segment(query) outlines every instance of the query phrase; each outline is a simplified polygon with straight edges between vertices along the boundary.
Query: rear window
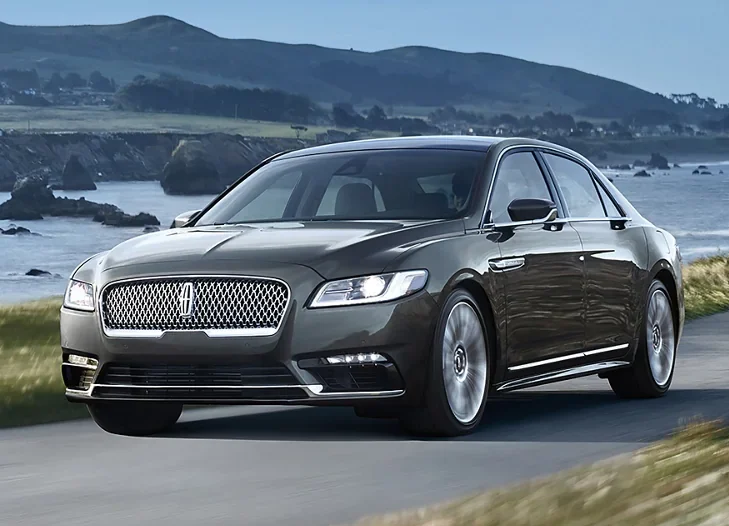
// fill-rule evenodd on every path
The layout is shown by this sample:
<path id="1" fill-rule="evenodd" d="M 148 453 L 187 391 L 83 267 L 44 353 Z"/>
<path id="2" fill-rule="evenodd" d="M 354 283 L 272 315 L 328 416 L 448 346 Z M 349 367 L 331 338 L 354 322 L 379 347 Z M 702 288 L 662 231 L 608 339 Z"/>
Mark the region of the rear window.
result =
<path id="1" fill-rule="evenodd" d="M 396 219 L 448 219 L 462 216 L 471 201 L 475 182 L 483 166 L 484 154 L 479 152 L 416 149 L 410 150 L 387 150 L 325 154 L 273 161 L 242 181 L 197 221 L 198 225 L 280 221 Z"/>

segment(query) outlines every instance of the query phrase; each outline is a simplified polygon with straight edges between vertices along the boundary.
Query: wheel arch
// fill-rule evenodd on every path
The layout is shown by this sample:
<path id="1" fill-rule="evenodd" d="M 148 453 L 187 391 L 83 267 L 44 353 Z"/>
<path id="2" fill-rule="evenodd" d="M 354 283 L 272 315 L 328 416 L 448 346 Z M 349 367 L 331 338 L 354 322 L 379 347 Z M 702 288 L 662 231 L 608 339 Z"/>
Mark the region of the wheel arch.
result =
<path id="1" fill-rule="evenodd" d="M 457 289 L 462 289 L 471 294 L 476 302 L 484 322 L 488 341 L 488 349 L 491 361 L 491 370 L 490 372 L 492 385 L 495 378 L 495 373 L 499 370 L 502 363 L 502 356 L 500 343 L 501 339 L 496 322 L 495 310 L 489 295 L 482 284 L 477 278 L 478 274 L 472 271 L 470 272 L 463 272 L 452 281 L 448 291 L 443 298 L 444 300 L 452 292 Z"/>

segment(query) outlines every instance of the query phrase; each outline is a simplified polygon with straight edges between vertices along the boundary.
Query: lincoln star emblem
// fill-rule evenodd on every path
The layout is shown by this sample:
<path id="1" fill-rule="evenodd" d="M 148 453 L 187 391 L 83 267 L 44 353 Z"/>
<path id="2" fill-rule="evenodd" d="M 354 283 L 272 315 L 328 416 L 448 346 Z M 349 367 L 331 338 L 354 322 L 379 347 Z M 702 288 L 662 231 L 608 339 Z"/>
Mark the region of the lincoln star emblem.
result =
<path id="1" fill-rule="evenodd" d="M 187 282 L 183 284 L 179 299 L 180 316 L 184 318 L 189 318 L 193 315 L 195 306 L 195 291 L 193 283 Z"/>

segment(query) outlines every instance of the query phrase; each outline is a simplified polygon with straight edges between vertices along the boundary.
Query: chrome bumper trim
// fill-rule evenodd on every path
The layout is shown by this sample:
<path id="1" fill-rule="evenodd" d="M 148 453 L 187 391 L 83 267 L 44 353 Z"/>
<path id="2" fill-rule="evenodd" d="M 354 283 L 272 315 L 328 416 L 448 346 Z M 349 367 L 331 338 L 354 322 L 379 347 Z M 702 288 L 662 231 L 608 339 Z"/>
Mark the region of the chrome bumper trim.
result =
<path id="1" fill-rule="evenodd" d="M 272 336 L 278 331 L 278 328 L 270 328 L 258 329 L 252 328 L 250 329 L 209 329 L 201 330 L 197 329 L 185 330 L 135 330 L 123 329 L 119 330 L 109 329 L 105 329 L 104 334 L 110 338 L 139 338 L 158 339 L 167 334 L 180 334 L 201 333 L 206 335 L 211 338 L 257 337 Z"/>
<path id="2" fill-rule="evenodd" d="M 310 394 L 312 398 L 334 398 L 338 397 L 349 398 L 367 398 L 390 397 L 398 396 L 404 394 L 405 390 L 375 391 L 367 391 L 353 392 L 349 391 L 335 392 L 323 392 L 324 386 L 317 384 L 285 385 L 252 385 L 246 386 L 234 385 L 192 385 L 184 386 L 180 385 L 162 386 L 146 386 L 123 384 L 103 384 L 93 383 L 87 391 L 71 389 L 66 388 L 66 393 L 72 395 L 93 398 L 93 393 L 96 388 L 105 388 L 136 389 L 141 390 L 170 389 L 223 390 L 240 391 L 262 389 L 304 389 Z"/>

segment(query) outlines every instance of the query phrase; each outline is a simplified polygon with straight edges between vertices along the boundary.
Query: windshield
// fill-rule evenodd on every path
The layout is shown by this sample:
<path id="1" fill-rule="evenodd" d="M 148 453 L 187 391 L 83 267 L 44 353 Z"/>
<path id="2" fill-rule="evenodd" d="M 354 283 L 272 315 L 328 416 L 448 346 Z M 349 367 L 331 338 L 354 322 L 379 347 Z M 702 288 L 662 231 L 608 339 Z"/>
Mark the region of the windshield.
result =
<path id="1" fill-rule="evenodd" d="M 484 154 L 480 152 L 437 150 L 380 150 L 313 155 L 299 158 L 276 160 L 263 167 L 237 185 L 198 220 L 196 225 L 289 221 L 390 219 L 443 219 L 460 217 L 469 203 L 476 178 L 483 165 Z"/>

